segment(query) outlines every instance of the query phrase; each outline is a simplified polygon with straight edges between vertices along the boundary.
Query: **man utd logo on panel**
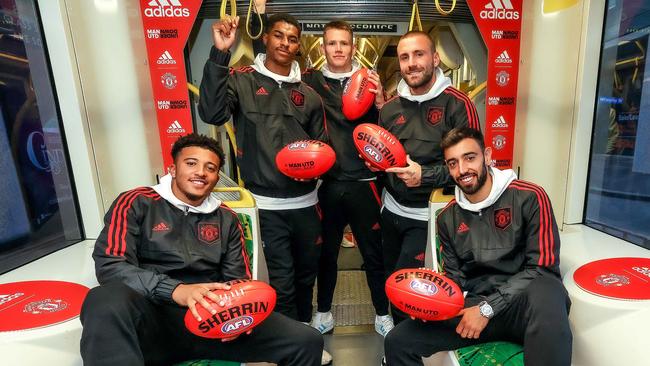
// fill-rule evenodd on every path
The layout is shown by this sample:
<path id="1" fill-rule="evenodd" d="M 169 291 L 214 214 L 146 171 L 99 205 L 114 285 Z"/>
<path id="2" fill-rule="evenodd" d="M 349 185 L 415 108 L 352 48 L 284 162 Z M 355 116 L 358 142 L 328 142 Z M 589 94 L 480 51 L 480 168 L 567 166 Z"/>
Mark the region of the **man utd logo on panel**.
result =
<path id="1" fill-rule="evenodd" d="M 435 126 L 436 125 L 443 119 L 444 113 L 444 108 L 442 107 L 430 107 L 428 110 L 427 114 L 427 118 L 428 122 Z"/>
<path id="2" fill-rule="evenodd" d="M 23 310 L 24 313 L 28 313 L 36 315 L 38 314 L 49 313 L 57 312 L 65 309 L 68 307 L 68 303 L 62 300 L 58 299 L 49 299 L 49 298 L 41 301 L 31 302 L 26 305 Z"/>
<path id="3" fill-rule="evenodd" d="M 503 208 L 495 210 L 494 214 L 494 218 L 495 226 L 500 229 L 503 230 L 507 228 L 511 223 L 511 209 L 509 208 Z"/>
<path id="4" fill-rule="evenodd" d="M 220 236 L 220 232 L 218 224 L 208 223 L 199 223 L 198 230 L 199 228 L 199 239 L 203 242 L 207 244 L 213 244 L 217 240 L 218 240 Z"/>
<path id="5" fill-rule="evenodd" d="M 294 105 L 298 107 L 303 107 L 304 105 L 304 95 L 299 91 L 295 89 L 294 88 L 291 92 L 291 100 Z"/>

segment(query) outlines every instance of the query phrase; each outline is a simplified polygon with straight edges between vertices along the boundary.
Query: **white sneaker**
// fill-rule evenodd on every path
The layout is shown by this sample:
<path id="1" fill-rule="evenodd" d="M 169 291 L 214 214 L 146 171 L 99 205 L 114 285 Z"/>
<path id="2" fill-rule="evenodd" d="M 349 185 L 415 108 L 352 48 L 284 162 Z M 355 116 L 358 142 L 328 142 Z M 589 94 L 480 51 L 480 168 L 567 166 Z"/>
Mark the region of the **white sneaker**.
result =
<path id="1" fill-rule="evenodd" d="M 321 361 L 321 365 L 330 365 L 332 362 L 332 356 L 325 350 L 323 350 Z"/>
<path id="2" fill-rule="evenodd" d="M 334 327 L 334 320 L 331 312 L 320 313 L 322 312 L 315 312 L 314 316 L 310 325 L 314 328 L 318 330 L 321 334 L 325 334 L 331 332 Z"/>
<path id="3" fill-rule="evenodd" d="M 389 315 L 382 316 L 376 315 L 375 320 L 375 331 L 384 337 L 388 334 L 388 332 L 394 328 L 394 325 L 393 318 Z"/>

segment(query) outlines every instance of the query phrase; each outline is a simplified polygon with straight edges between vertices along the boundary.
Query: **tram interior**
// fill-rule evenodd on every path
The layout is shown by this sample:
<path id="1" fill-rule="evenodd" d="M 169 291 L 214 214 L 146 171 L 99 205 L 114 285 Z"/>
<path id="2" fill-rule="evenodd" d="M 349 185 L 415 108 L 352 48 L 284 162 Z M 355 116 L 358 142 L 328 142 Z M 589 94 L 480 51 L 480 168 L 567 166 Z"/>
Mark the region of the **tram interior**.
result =
<path id="1" fill-rule="evenodd" d="M 70 150 L 71 157 L 92 151 L 95 161 L 86 164 L 96 171 L 87 180 L 77 161 L 71 166 L 75 181 L 66 183 L 81 197 L 78 206 L 65 200 L 43 202 L 38 195 L 48 196 L 42 189 L 22 190 L 20 180 L 7 177 L 8 189 L 0 191 L 0 199 L 7 203 L 16 195 L 25 194 L 40 205 L 14 207 L 10 216 L 0 216 L 12 228 L 11 237 L 0 237 L 0 256 L 25 242 L 27 237 L 37 238 L 38 243 L 28 248 L 33 261 L 27 263 L 21 256 L 1 259 L 0 283 L 40 278 L 64 279 L 92 286 L 96 285 L 91 253 L 101 216 L 116 194 L 130 186 L 152 184 L 161 164 L 155 131 L 147 129 L 145 121 L 155 117 L 150 107 L 141 107 L 152 100 L 144 65 L 142 33 L 132 15 L 138 5 L 134 0 L 124 2 L 68 0 L 39 1 L 40 12 L 64 19 L 66 33 L 58 44 L 63 50 L 71 44 L 78 49 L 65 55 L 74 59 L 78 75 L 69 87 L 81 95 L 58 92 L 59 97 L 85 103 L 79 119 L 90 127 L 66 129 L 68 141 L 90 140 L 83 150 Z M 643 235 L 624 241 L 583 225 L 585 181 L 573 182 L 587 172 L 573 175 L 583 158 L 573 152 L 577 147 L 591 144 L 576 131 L 593 121 L 582 112 L 637 117 L 619 118 L 616 136 L 598 140 L 602 154 L 596 164 L 632 165 L 628 157 L 634 154 L 634 142 L 628 137 L 637 133 L 638 105 L 621 104 L 594 112 L 593 95 L 585 94 L 593 103 L 581 104 L 582 90 L 597 87 L 575 76 L 590 71 L 565 62 L 575 69 L 559 71 L 561 62 L 542 65 L 538 60 L 554 49 L 568 53 L 579 47 L 576 64 L 594 56 L 584 56 L 589 45 L 601 41 L 589 32 L 603 27 L 603 10 L 607 1 L 584 1 L 567 1 L 569 10 L 554 17 L 541 14 L 537 2 L 525 2 L 524 9 L 530 16 L 524 20 L 522 75 L 520 127 L 517 131 L 516 168 L 525 177 L 537 178 L 546 184 L 562 228 L 562 273 L 569 274 L 588 259 L 624 256 L 649 257 L 647 248 L 629 243 L 643 241 Z M 398 38 L 413 25 L 411 1 L 283 1 L 269 1 L 265 13 L 290 12 L 304 24 L 322 24 L 334 19 L 344 19 L 352 24 L 391 25 L 391 33 L 355 29 L 356 61 L 379 72 L 387 93 L 393 96 L 400 77 L 396 51 Z M 650 308 L 646 304 L 595 300 L 572 283 L 564 281 L 573 301 L 574 365 L 643 364 L 639 351 L 649 345 L 640 325 L 650 320 Z M 336 323 L 333 334 L 325 336 L 325 348 L 334 356 L 334 365 L 379 365 L 383 352 L 383 338 L 373 331 L 374 312 L 363 274 L 363 263 L 357 247 L 340 250 L 338 282 L 333 307 Z M 421 29 L 433 35 L 445 75 L 474 101 L 484 128 L 488 52 L 465 1 L 453 1 L 456 10 L 449 16 L 439 14 L 432 2 L 419 2 Z M 0 156 L 0 168 L 14 170 L 24 158 L 10 140 L 21 138 L 21 124 L 37 118 L 56 120 L 57 111 L 34 107 L 34 84 L 49 81 L 27 76 L 29 47 L 27 39 L 11 36 L 12 28 L 5 24 L 0 35 L 0 95 L 20 99 L 21 109 L 8 111 L 6 99 L 0 103 L 0 151 L 12 151 L 18 161 Z M 15 364 L 81 365 L 78 349 L 80 324 L 69 322 L 49 328 L 8 334 L 0 332 L 0 353 Z M 617 52 L 614 78 L 600 83 L 611 83 L 625 100 L 641 103 L 640 88 L 644 76 L 638 62 L 646 57 L 647 36 L 618 42 L 609 52 Z M 204 0 L 189 38 L 185 54 L 189 83 L 199 86 L 212 41 L 211 25 L 219 16 L 222 0 Z M 319 47 L 322 30 L 303 31 L 299 61 L 302 67 L 321 67 L 325 59 Z M 565 96 L 571 106 L 541 104 L 537 88 L 548 86 L 538 74 L 550 72 L 558 74 L 547 78 L 555 86 L 567 73 L 573 77 L 566 88 L 556 91 L 559 97 Z M 231 66 L 250 65 L 254 57 L 251 36 L 240 26 L 240 40 L 233 51 Z M 98 212 L 84 218 L 84 228 L 60 233 L 47 227 L 68 219 L 59 215 L 64 210 L 76 217 L 87 210 L 89 199 Z M 203 123 L 194 108 L 195 130 L 215 137 L 228 147 L 231 142 L 225 129 Z M 629 192 L 648 182 L 648 175 L 638 173 L 636 183 L 602 175 L 606 185 Z M 97 19 L 97 27 L 106 31 L 111 23 L 116 33 L 105 45 L 113 51 L 93 50 L 93 42 L 107 36 L 95 28 L 85 36 L 80 35 L 93 26 L 88 19 Z M 238 186 L 234 158 L 227 157 L 220 187 Z M 117 131 L 128 128 L 102 99 L 109 99 L 132 115 L 133 131 Z M 635 201 L 638 217 L 617 217 L 624 222 L 646 220 L 650 211 L 646 200 Z M 442 353 L 425 361 L 427 366 L 459 365 L 453 357 Z M 64 148 L 46 135 L 38 136 L 49 149 L 47 161 L 55 161 L 56 151 Z M 597 345 L 609 343 L 634 351 L 612 357 Z M 127 59 L 108 66 L 100 59 L 120 50 Z M 244 22 L 249 2 L 239 1 L 236 10 Z M 115 72 L 130 78 L 121 85 L 109 80 Z M 545 158 L 530 151 L 547 149 L 544 143 L 555 138 Z M 119 160 L 132 155 L 148 161 L 122 164 Z M 547 123 L 543 114 L 548 112 L 548 119 L 563 116 L 559 124 Z M 124 141 L 112 157 L 106 156 L 120 139 Z M 32 179 L 53 179 L 28 171 Z M 40 213 L 42 221 L 34 225 L 32 218 Z M 74 194 L 69 191 L 56 191 L 61 197 Z M 56 50 L 55 41 L 49 39 L 51 53 Z M 452 1 L 440 1 L 443 7 L 451 6 Z M 57 79 L 61 77 L 57 68 L 52 68 Z M 238 199 L 229 192 L 224 199 Z M 197 96 L 190 94 L 195 109 Z M 599 67 L 591 65 L 592 77 Z M 59 114 L 69 113 L 64 105 Z M 48 23 L 46 31 L 57 29 Z M 577 16 L 586 22 L 573 22 Z M 636 99 L 627 96 L 638 93 Z"/>

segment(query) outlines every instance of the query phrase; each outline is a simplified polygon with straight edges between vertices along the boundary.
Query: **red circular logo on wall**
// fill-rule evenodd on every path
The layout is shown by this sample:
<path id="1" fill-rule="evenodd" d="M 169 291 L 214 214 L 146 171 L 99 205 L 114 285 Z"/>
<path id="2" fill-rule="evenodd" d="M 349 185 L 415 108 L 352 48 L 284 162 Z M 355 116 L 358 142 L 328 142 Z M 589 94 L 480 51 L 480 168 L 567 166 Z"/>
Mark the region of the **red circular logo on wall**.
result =
<path id="1" fill-rule="evenodd" d="M 26 281 L 0 284 L 0 331 L 12 331 L 33 329 L 57 324 L 75 318 L 79 315 L 83 301 L 89 289 L 85 286 L 74 283 L 59 281 Z"/>
<path id="2" fill-rule="evenodd" d="M 599 296 L 623 300 L 650 300 L 650 258 L 622 257 L 624 258 L 612 258 L 594 261 L 586 264 L 582 266 L 575 271 L 573 276 L 576 283 L 580 288 L 588 292 Z"/>

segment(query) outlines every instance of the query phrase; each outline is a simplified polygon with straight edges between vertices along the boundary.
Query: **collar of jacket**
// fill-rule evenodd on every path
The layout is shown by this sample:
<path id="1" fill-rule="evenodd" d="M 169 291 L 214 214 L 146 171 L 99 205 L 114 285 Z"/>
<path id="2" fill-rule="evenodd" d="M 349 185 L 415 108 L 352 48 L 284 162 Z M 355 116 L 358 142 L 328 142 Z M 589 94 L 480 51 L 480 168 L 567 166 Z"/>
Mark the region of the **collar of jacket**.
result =
<path id="1" fill-rule="evenodd" d="M 250 66 L 260 73 L 275 80 L 276 82 L 280 83 L 299 83 L 301 80 L 301 74 L 299 64 L 295 61 L 293 61 L 289 75 L 285 76 L 274 73 L 267 69 L 264 63 L 266 59 L 266 54 L 258 54 L 255 59 L 253 65 Z"/>
<path id="2" fill-rule="evenodd" d="M 413 102 L 423 102 L 434 98 L 441 94 L 447 87 L 451 86 L 451 82 L 450 78 L 446 77 L 440 68 L 438 67 L 435 71 L 436 78 L 435 82 L 427 93 L 420 95 L 412 95 L 409 87 L 403 79 L 400 80 L 398 84 L 397 91 L 399 96 Z"/>
<path id="3" fill-rule="evenodd" d="M 322 66 L 321 71 L 324 77 L 331 79 L 335 79 L 340 81 L 347 78 L 351 77 L 354 73 L 360 69 L 361 67 L 357 61 L 353 59 L 352 64 L 352 70 L 348 72 L 340 73 L 332 72 L 329 68 L 328 64 L 326 63 Z"/>
<path id="4" fill-rule="evenodd" d="M 186 211 L 186 210 L 193 213 L 201 213 L 205 214 L 212 213 L 220 207 L 222 201 L 218 200 L 213 192 L 198 206 L 192 206 L 182 201 L 173 194 L 171 187 L 172 179 L 171 174 L 167 174 L 160 178 L 160 183 L 151 187 L 160 195 L 160 196 L 174 206 L 181 210 Z"/>
<path id="5" fill-rule="evenodd" d="M 489 167 L 489 174 L 491 174 L 493 179 L 491 190 L 488 196 L 485 200 L 475 203 L 471 203 L 457 185 L 455 188 L 455 197 L 458 204 L 461 208 L 474 212 L 478 212 L 492 205 L 496 202 L 512 181 L 516 179 L 517 177 L 515 173 L 512 169 L 502 170 L 493 167 Z"/>

